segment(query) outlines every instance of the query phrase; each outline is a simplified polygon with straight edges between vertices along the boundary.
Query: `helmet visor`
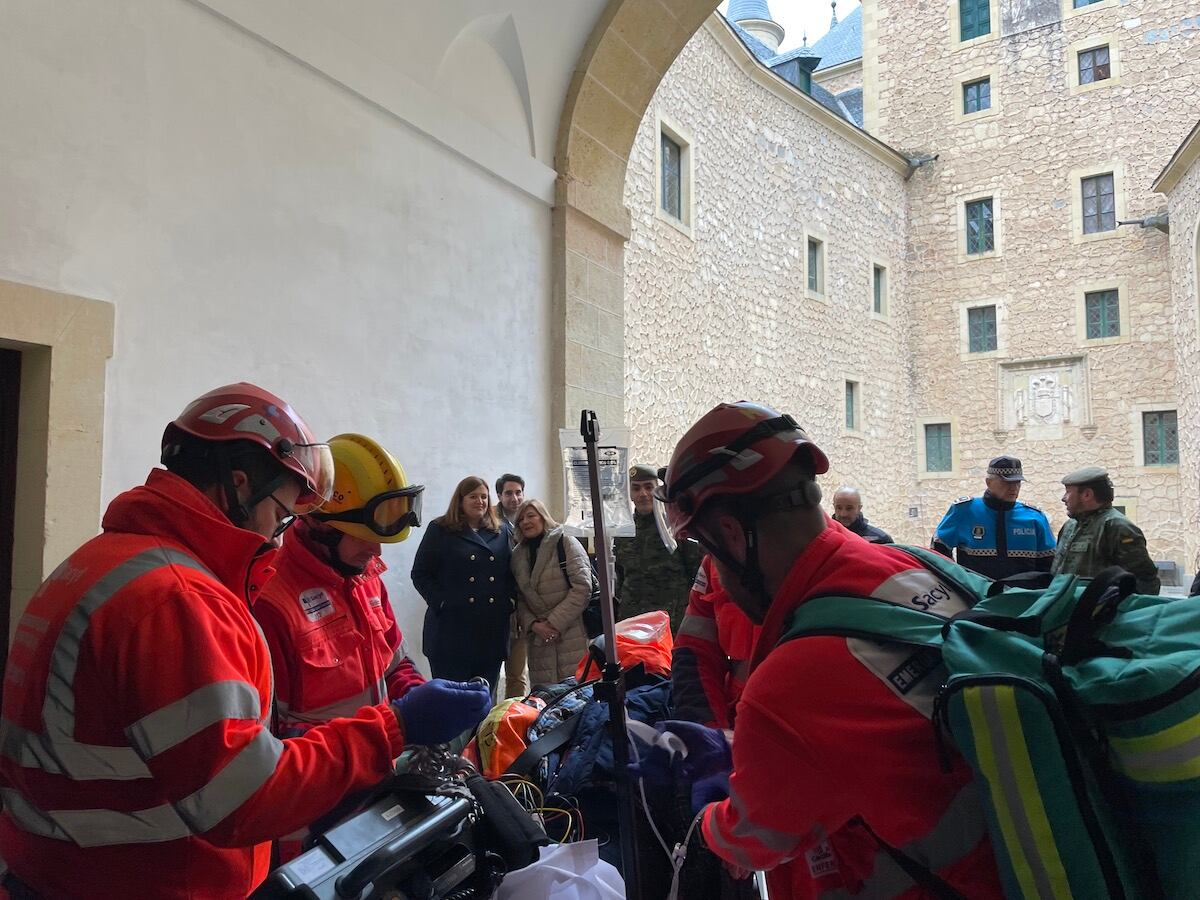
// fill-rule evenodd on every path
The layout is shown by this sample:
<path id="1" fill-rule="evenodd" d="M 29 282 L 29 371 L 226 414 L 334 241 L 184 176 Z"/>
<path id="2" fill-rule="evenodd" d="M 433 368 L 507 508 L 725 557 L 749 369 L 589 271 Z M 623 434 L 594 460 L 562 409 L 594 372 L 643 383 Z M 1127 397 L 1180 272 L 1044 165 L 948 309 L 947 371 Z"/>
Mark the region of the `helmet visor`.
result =
<path id="1" fill-rule="evenodd" d="M 285 463 L 294 470 L 298 469 L 304 474 L 305 486 L 293 509 L 297 515 L 305 515 L 318 509 L 328 500 L 332 493 L 334 480 L 334 463 L 329 445 L 325 443 L 295 444 L 285 456 Z"/>

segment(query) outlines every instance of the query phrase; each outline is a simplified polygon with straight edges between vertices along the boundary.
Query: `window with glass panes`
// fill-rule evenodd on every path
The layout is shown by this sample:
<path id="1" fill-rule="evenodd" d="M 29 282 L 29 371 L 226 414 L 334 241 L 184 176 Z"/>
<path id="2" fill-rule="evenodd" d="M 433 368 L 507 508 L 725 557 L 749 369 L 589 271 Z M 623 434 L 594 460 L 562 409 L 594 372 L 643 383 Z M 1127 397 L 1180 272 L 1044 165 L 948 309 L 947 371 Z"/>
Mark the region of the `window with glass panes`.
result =
<path id="1" fill-rule="evenodd" d="M 845 422 L 847 430 L 858 430 L 858 415 L 859 417 L 858 402 L 859 386 L 857 382 L 851 381 L 845 381 Z"/>
<path id="2" fill-rule="evenodd" d="M 933 472 L 952 471 L 951 425 L 947 423 L 924 425 L 925 441 L 926 471 Z"/>
<path id="3" fill-rule="evenodd" d="M 1116 229 L 1115 208 L 1115 193 L 1114 176 L 1111 172 L 1099 175 L 1083 178 L 1081 182 L 1083 229 L 1084 234 L 1089 234 L 1110 231 Z"/>
<path id="4" fill-rule="evenodd" d="M 1166 411 L 1144 412 L 1142 416 L 1143 434 L 1144 465 L 1149 466 L 1178 465 L 1178 445 L 1177 412 L 1173 410 Z"/>
<path id="5" fill-rule="evenodd" d="M 1085 292 L 1086 337 L 1090 340 L 1120 336 L 1120 313 L 1119 292 L 1115 289 Z"/>
<path id="6" fill-rule="evenodd" d="M 971 308 L 967 310 L 968 322 L 969 352 L 973 353 L 995 351 L 997 346 L 996 307 L 991 305 L 980 307 Z"/>
<path id="7" fill-rule="evenodd" d="M 1073 0 L 1073 8 L 1078 9 L 1083 8 L 1097 2 L 1100 2 L 1100 0 Z"/>
<path id="8" fill-rule="evenodd" d="M 986 198 L 965 203 L 966 233 L 966 246 L 968 254 L 976 254 L 994 251 L 993 198 Z"/>
<path id="9" fill-rule="evenodd" d="M 988 34 L 991 30 L 989 0 L 959 0 L 960 40 L 965 41 Z"/>
<path id="10" fill-rule="evenodd" d="M 886 290 L 886 268 L 878 265 L 873 265 L 873 312 L 881 315 L 885 312 Z"/>
<path id="11" fill-rule="evenodd" d="M 681 146 L 664 132 L 660 134 L 661 142 L 661 207 L 668 215 L 681 220 L 682 174 L 681 166 L 682 156 Z"/>
<path id="12" fill-rule="evenodd" d="M 810 236 L 807 240 L 807 259 L 808 265 L 807 278 L 808 290 L 817 293 L 823 293 L 823 286 L 824 252 L 823 242 Z"/>
<path id="13" fill-rule="evenodd" d="M 963 108 L 964 114 L 976 113 L 990 108 L 991 104 L 990 91 L 990 77 L 963 84 Z"/>
<path id="14" fill-rule="evenodd" d="M 1078 53 L 1078 65 L 1079 85 L 1085 85 L 1111 78 L 1109 45 L 1104 45 L 1084 51 Z"/>

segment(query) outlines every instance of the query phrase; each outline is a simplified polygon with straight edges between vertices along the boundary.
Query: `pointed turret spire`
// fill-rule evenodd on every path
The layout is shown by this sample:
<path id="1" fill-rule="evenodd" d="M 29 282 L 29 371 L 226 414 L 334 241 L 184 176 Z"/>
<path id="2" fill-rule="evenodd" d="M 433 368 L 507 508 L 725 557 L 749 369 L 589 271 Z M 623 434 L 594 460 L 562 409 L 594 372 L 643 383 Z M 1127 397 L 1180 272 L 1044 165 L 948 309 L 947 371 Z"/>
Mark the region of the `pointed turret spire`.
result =
<path id="1" fill-rule="evenodd" d="M 831 30 L 838 25 L 838 20 L 836 10 L 836 4 L 837 0 L 831 0 L 832 15 L 831 22 Z"/>
<path id="2" fill-rule="evenodd" d="M 776 52 L 785 35 L 784 28 L 772 19 L 767 0 L 730 0 L 725 18 L 730 22 L 739 25 L 757 39 Z"/>

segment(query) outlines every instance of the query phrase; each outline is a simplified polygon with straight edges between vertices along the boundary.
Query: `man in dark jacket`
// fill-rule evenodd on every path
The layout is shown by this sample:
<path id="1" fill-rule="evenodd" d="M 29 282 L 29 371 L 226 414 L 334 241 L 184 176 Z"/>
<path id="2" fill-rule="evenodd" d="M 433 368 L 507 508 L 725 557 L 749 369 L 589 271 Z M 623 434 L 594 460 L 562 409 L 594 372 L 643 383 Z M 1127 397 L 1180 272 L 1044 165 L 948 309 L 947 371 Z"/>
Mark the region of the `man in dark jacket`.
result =
<path id="1" fill-rule="evenodd" d="M 677 631 L 686 610 L 689 593 L 700 562 L 700 551 L 695 543 L 681 542 L 673 554 L 667 547 L 659 531 L 654 512 L 654 491 L 660 484 L 656 470 L 652 466 L 636 465 L 630 471 L 631 490 L 634 507 L 635 537 L 614 540 L 617 577 L 616 593 L 620 601 L 620 617 L 626 618 L 653 610 L 663 610 L 668 613 L 673 631 Z"/>
<path id="2" fill-rule="evenodd" d="M 848 529 L 871 543 L 879 543 L 884 544 L 895 543 L 888 533 L 877 527 L 869 524 L 862 512 L 862 498 L 858 489 L 848 486 L 843 486 L 836 491 L 833 497 L 833 518 Z"/>

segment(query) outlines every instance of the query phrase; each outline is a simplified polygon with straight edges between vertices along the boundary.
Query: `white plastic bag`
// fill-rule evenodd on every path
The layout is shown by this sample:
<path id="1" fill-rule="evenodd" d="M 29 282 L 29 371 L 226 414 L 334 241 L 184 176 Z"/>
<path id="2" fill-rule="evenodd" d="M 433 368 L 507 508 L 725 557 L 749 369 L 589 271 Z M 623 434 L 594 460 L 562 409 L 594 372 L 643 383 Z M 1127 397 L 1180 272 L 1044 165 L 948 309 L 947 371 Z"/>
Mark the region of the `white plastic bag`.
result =
<path id="1" fill-rule="evenodd" d="M 534 897 L 549 900 L 624 900 L 626 894 L 622 877 L 615 867 L 599 859 L 597 840 L 588 840 L 575 843 L 551 845 L 541 848 L 539 860 L 524 868 L 507 874 L 495 893 L 495 900 L 527 900 Z"/>

